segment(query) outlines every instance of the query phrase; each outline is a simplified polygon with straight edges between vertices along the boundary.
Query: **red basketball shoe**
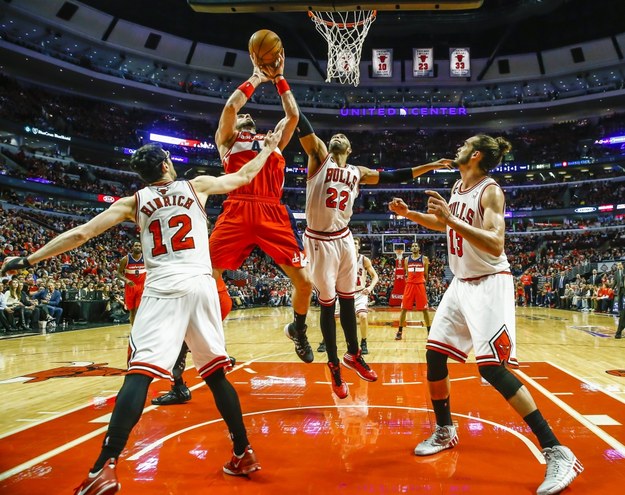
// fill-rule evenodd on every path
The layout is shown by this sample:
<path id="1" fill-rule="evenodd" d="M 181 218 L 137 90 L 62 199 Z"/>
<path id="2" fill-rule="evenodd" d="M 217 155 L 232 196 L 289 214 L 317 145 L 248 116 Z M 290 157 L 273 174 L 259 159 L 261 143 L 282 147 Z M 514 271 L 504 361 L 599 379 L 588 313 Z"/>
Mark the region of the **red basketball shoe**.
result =
<path id="1" fill-rule="evenodd" d="M 367 364 L 362 356 L 362 352 L 359 350 L 357 354 L 353 355 L 349 353 L 345 353 L 343 357 L 343 364 L 347 367 L 353 370 L 357 373 L 360 378 L 366 381 L 373 382 L 378 379 L 377 373 L 370 368 Z"/>
<path id="2" fill-rule="evenodd" d="M 74 495 L 111 495 L 116 493 L 120 490 L 121 486 L 117 479 L 116 472 L 116 459 L 111 458 L 99 472 L 94 474 L 90 473 L 86 479 L 75 490 Z"/>

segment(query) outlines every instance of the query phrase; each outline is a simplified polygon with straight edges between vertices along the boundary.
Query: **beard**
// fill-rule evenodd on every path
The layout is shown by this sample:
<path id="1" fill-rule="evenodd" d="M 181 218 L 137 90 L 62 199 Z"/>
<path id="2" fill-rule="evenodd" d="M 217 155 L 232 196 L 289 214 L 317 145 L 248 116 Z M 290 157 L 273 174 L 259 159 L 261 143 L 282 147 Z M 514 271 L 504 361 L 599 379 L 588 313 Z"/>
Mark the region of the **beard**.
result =
<path id="1" fill-rule="evenodd" d="M 347 151 L 347 145 L 338 141 L 331 141 L 329 144 L 329 153 L 333 153 L 341 154 Z"/>

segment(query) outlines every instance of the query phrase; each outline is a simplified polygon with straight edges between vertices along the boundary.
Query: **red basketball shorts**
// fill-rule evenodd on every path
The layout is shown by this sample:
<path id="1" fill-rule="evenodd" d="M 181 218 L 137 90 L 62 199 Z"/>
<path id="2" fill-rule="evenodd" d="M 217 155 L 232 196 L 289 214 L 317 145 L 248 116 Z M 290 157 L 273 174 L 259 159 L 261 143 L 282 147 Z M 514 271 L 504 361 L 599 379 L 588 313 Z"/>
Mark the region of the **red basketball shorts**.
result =
<path id="1" fill-rule="evenodd" d="M 262 198 L 257 198 L 253 200 L 230 199 L 224 202 L 223 212 L 219 216 L 209 240 L 210 255 L 213 267 L 219 269 L 238 269 L 256 245 L 274 260 L 276 264 L 297 267 L 306 266 L 308 262 L 304 252 L 304 248 L 296 228 L 295 221 L 288 207 L 277 200 Z"/>
<path id="2" fill-rule="evenodd" d="M 401 306 L 402 309 L 409 310 L 415 309 L 418 311 L 428 309 L 428 304 L 425 286 L 425 284 L 419 283 L 416 284 L 412 283 L 406 283 Z"/>
<path id="3" fill-rule="evenodd" d="M 124 301 L 128 311 L 134 310 L 138 308 L 141 301 L 142 294 L 144 289 L 144 285 L 136 284 L 132 285 L 126 284 L 125 287 Z"/>

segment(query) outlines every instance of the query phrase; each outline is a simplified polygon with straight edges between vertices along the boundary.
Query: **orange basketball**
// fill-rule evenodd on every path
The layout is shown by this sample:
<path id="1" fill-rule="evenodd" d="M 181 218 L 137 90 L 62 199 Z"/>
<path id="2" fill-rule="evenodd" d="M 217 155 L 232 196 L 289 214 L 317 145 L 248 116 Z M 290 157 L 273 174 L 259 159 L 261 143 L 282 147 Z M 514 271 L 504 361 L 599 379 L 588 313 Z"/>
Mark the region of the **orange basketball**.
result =
<path id="1" fill-rule="evenodd" d="M 262 29 L 254 33 L 250 38 L 248 46 L 250 54 L 254 56 L 259 66 L 259 67 L 268 66 L 275 66 L 282 49 L 282 42 L 278 35 L 272 31 L 266 29 Z"/>

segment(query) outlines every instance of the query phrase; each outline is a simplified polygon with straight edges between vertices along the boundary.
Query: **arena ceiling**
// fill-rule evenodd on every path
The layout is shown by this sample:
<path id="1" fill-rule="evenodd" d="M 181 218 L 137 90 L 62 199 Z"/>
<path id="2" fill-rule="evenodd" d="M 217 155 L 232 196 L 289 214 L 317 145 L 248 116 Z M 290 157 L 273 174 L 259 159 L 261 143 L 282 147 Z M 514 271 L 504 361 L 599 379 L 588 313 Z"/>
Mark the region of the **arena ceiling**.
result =
<path id="1" fill-rule="evenodd" d="M 450 46 L 469 46 L 475 58 L 489 57 L 496 52 L 498 56 L 539 51 L 605 37 L 625 31 L 625 0 L 483 0 L 482 6 L 476 9 L 456 10 L 422 10 L 380 11 L 365 41 L 365 50 L 372 48 L 394 48 L 396 58 L 410 59 L 413 46 L 434 46 L 436 56 L 445 56 Z M 261 28 L 273 29 L 282 37 L 288 57 L 325 59 L 328 48 L 305 12 L 269 12 L 222 14 L 196 12 L 183 0 L 81 0 L 81 2 L 120 18 L 185 38 L 235 49 L 245 49 L 248 38 L 255 31 Z M 241 2 L 230 2 L 234 6 Z"/>

